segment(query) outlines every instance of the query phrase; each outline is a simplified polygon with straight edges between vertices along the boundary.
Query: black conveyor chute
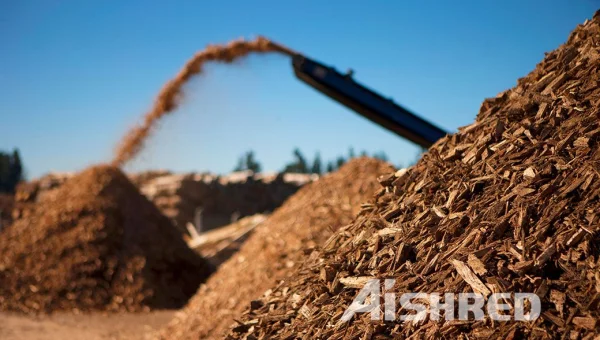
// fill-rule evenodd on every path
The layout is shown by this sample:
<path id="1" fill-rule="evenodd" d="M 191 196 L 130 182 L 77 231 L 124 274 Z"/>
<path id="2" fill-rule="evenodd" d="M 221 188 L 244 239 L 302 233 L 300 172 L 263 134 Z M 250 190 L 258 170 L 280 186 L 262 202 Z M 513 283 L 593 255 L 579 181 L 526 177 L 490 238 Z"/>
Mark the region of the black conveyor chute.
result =
<path id="1" fill-rule="evenodd" d="M 396 104 L 391 100 L 383 97 L 353 80 L 350 75 L 345 75 L 332 68 L 300 55 L 295 55 L 292 62 L 296 76 L 303 81 L 372 121 L 423 147 L 427 148 L 448 133 Z"/>

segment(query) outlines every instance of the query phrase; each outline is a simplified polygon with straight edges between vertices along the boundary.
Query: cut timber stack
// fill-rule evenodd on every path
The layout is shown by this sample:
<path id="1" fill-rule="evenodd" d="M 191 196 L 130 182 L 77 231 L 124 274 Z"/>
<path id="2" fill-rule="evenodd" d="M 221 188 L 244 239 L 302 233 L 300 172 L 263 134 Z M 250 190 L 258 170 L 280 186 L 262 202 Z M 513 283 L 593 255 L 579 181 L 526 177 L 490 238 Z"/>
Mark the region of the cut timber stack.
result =
<path id="1" fill-rule="evenodd" d="M 297 174 L 263 175 L 248 171 L 232 173 L 224 176 L 218 176 L 211 174 L 185 174 L 158 176 L 142 184 L 141 189 L 142 193 L 155 203 L 158 208 L 168 217 L 172 219 L 181 231 L 185 231 L 187 223 L 195 223 L 195 216 L 197 209 L 202 208 L 202 229 L 207 231 L 230 223 L 234 215 L 241 217 L 272 211 L 283 203 L 286 199 L 297 191 L 301 186 L 314 180 L 315 175 Z"/>
<path id="2" fill-rule="evenodd" d="M 225 226 L 197 235 L 189 240 L 188 245 L 208 261 L 216 267 L 218 267 L 239 250 L 241 246 L 251 234 L 253 230 L 267 219 L 267 215 L 259 214 L 255 214 L 241 219 L 229 225 Z"/>
<path id="3" fill-rule="evenodd" d="M 337 228 L 349 222 L 358 210 L 359 204 L 372 196 L 379 186 L 374 176 L 392 171 L 392 166 L 379 160 L 360 158 L 351 161 L 339 170 L 303 187 L 280 207 L 265 221 L 257 227 L 238 252 L 222 265 L 201 288 L 185 309 L 171 323 L 162 333 L 164 339 L 178 339 L 219 338 L 252 300 L 280 280 L 295 280 L 290 274 L 296 264 L 301 262 L 307 251 L 321 243 Z"/>
<path id="4" fill-rule="evenodd" d="M 355 221 L 335 234 L 293 274 L 293 279 L 274 286 L 259 300 L 248 305 L 244 315 L 230 333 L 231 338 L 260 339 L 389 339 L 393 338 L 500 339 L 600 339 L 600 12 L 593 19 L 576 28 L 565 45 L 548 54 L 532 73 L 519 80 L 516 87 L 484 102 L 475 123 L 437 142 L 412 169 L 381 177 L 382 188 L 374 205 L 366 205 Z M 346 324 L 339 319 L 351 303 L 365 280 L 371 278 L 396 278 L 395 292 L 451 293 L 532 292 L 541 297 L 542 315 L 533 322 L 448 321 L 426 319 L 418 324 L 395 322 L 371 321 L 369 313 L 357 314 Z"/>
<path id="5" fill-rule="evenodd" d="M 141 188 L 147 183 L 155 179 L 155 178 L 172 175 L 172 172 L 165 170 L 149 170 L 141 172 L 127 174 L 130 180 L 136 187 Z"/>
<path id="6" fill-rule="evenodd" d="M 94 310 L 135 311 L 151 308 L 178 308 L 184 305 L 212 270 L 210 265 L 190 249 L 168 220 L 142 195 L 120 170 L 106 166 L 95 166 L 72 177 L 58 188 L 55 194 L 47 196 L 36 204 L 30 215 L 17 220 L 0 234 L 0 310 L 33 313 L 67 310 L 86 311 Z"/>

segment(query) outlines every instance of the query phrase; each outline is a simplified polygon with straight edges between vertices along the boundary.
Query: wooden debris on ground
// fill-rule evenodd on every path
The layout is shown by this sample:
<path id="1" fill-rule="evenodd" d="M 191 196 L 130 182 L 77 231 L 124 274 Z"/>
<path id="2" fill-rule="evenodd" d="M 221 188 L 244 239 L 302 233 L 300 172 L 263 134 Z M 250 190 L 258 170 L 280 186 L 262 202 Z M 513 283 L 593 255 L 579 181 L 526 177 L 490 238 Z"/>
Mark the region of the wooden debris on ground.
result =
<path id="1" fill-rule="evenodd" d="M 237 252 L 243 243 L 251 234 L 254 229 L 266 220 L 268 216 L 263 214 L 258 214 L 243 218 L 227 226 L 201 233 L 188 241 L 188 245 L 214 266 L 218 267 L 236 252 Z"/>

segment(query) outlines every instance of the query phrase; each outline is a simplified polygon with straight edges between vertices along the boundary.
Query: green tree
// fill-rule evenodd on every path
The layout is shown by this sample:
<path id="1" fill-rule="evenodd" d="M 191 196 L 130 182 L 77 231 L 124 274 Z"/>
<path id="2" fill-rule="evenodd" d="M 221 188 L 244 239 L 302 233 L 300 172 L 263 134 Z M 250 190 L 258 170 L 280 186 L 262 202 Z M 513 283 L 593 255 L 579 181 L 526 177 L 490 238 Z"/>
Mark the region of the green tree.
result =
<path id="1" fill-rule="evenodd" d="M 326 172 L 329 173 L 330 173 L 334 171 L 335 171 L 335 166 L 333 162 L 329 161 L 327 164 L 326 168 Z"/>
<path id="2" fill-rule="evenodd" d="M 17 185 L 22 179 L 23 181 L 23 168 L 20 155 L 18 149 L 15 149 L 13 152 L 11 163 L 10 179 L 12 184 Z"/>
<path id="3" fill-rule="evenodd" d="M 10 156 L 4 152 L 0 152 L 0 192 L 10 192 L 10 164 Z"/>
<path id="4" fill-rule="evenodd" d="M 307 163 L 306 159 L 298 148 L 295 148 L 293 152 L 294 161 L 286 165 L 283 171 L 283 172 L 290 173 L 308 173 L 309 171 L 308 163 Z"/>
<path id="5" fill-rule="evenodd" d="M 17 184 L 24 178 L 23 171 L 23 167 L 18 149 L 15 149 L 11 154 L 3 152 L 0 152 L 0 192 L 4 192 L 13 193 Z"/>
<path id="6" fill-rule="evenodd" d="M 262 168 L 261 164 L 256 160 L 254 151 L 248 151 L 239 158 L 236 166 L 233 171 L 239 171 L 250 170 L 256 173 L 261 172 Z"/>
<path id="7" fill-rule="evenodd" d="M 321 159 L 320 154 L 321 153 L 317 152 L 314 159 L 311 170 L 311 173 L 317 174 L 321 174 L 322 172 L 322 163 Z"/>
<path id="8" fill-rule="evenodd" d="M 336 160 L 336 168 L 338 169 L 346 163 L 346 161 L 343 156 L 339 156 Z"/>
<path id="9" fill-rule="evenodd" d="M 349 151 L 348 159 L 352 159 L 356 157 L 355 152 L 353 147 L 351 147 L 350 146 Z"/>
<path id="10" fill-rule="evenodd" d="M 256 173 L 260 172 L 262 169 L 261 165 L 255 158 L 253 150 L 246 153 L 246 166 L 248 170 L 251 170 Z"/>

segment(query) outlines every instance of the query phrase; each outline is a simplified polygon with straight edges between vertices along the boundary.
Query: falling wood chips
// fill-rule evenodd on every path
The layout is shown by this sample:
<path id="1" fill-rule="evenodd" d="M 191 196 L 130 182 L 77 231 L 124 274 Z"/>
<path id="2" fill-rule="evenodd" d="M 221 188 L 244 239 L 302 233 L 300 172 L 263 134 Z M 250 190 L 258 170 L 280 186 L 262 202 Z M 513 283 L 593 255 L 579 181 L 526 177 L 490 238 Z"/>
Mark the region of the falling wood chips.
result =
<path id="1" fill-rule="evenodd" d="M 474 123 L 437 142 L 414 167 L 379 178 L 383 188 L 376 196 L 377 202 L 363 206 L 363 211 L 351 225 L 341 228 L 290 277 L 272 288 L 261 300 L 259 308 L 249 309 L 239 318 L 240 324 L 254 319 L 252 327 L 234 329 L 228 334 L 231 339 L 321 339 L 458 338 L 515 339 L 528 338 L 599 339 L 600 308 L 600 13 L 593 19 L 576 28 L 565 45 L 548 54 L 532 73 L 519 80 L 516 87 L 484 102 Z M 436 322 L 427 319 L 417 325 L 371 321 L 368 314 L 357 314 L 348 324 L 338 322 L 358 292 L 356 279 L 371 278 L 396 278 L 395 292 L 478 292 L 484 294 L 500 292 L 535 292 L 542 301 L 542 316 L 533 322 L 492 322 L 488 319 L 480 321 Z"/>

